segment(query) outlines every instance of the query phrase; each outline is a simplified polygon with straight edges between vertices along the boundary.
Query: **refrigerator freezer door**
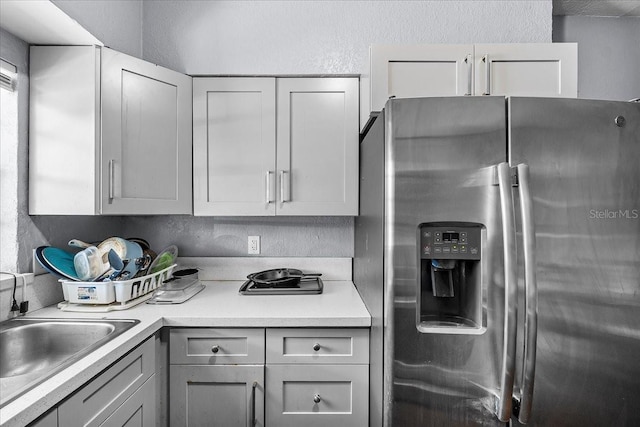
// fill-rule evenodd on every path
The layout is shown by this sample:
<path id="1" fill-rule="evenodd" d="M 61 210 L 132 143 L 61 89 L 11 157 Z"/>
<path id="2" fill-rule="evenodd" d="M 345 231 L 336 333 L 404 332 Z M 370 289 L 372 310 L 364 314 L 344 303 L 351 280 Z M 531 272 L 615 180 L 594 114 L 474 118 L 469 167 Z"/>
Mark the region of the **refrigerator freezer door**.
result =
<path id="1" fill-rule="evenodd" d="M 511 402 L 498 402 L 502 380 L 505 306 L 504 260 L 500 192 L 495 179 L 495 165 L 506 161 L 506 122 L 505 99 L 501 97 L 429 98 L 390 100 L 385 111 L 386 126 L 384 283 L 385 289 L 385 373 L 385 423 L 397 426 L 455 426 L 502 425 L 496 414 L 500 403 L 507 403 L 507 417 Z M 422 275 L 417 240 L 419 224 L 439 221 L 482 224 L 483 228 L 482 243 L 482 259 L 479 265 L 482 288 L 481 308 L 483 313 L 480 327 L 471 333 L 421 333 L 416 326 L 416 313 Z"/>
<path id="2" fill-rule="evenodd" d="M 537 359 L 531 416 L 528 425 L 539 426 L 625 426 L 640 425 L 640 328 L 640 148 L 640 105 L 634 103 L 569 99 L 509 98 L 510 130 L 510 161 L 512 165 L 527 163 L 530 169 L 530 183 L 536 227 L 538 303 Z"/>

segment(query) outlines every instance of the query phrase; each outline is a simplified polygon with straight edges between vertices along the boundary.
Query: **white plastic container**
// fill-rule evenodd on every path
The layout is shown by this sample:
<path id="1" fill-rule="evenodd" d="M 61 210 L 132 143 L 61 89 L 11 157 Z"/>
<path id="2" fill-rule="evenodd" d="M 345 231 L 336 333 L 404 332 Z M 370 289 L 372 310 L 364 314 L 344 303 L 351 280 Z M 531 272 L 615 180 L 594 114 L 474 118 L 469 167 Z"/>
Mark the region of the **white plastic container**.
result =
<path id="1" fill-rule="evenodd" d="M 77 304 L 106 305 L 116 303 L 123 305 L 127 304 L 139 297 L 141 302 L 150 297 L 152 292 L 163 284 L 163 282 L 171 277 L 171 274 L 176 265 L 175 264 L 156 273 L 127 280 L 122 281 L 100 282 L 84 282 L 64 280 L 60 279 L 63 289 L 64 299 L 70 303 Z M 140 298 L 148 294 L 148 298 Z"/>
<path id="2" fill-rule="evenodd" d="M 63 282 L 63 294 L 66 300 L 72 303 L 89 304 L 109 304 L 115 302 L 115 293 L 113 285 L 108 282 Z"/>

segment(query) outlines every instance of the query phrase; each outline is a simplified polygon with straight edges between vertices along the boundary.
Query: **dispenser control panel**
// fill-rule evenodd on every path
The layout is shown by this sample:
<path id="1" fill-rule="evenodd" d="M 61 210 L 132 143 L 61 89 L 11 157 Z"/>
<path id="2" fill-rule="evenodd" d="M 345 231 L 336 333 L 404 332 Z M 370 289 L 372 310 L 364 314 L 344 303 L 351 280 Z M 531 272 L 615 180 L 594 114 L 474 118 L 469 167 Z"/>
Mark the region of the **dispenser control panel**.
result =
<path id="1" fill-rule="evenodd" d="M 424 259 L 450 259 L 479 260 L 481 257 L 481 239 L 483 226 L 479 224 L 461 225 L 457 223 L 454 225 L 448 225 L 444 223 L 433 224 L 433 223 L 419 225 L 419 232 L 420 256 Z"/>

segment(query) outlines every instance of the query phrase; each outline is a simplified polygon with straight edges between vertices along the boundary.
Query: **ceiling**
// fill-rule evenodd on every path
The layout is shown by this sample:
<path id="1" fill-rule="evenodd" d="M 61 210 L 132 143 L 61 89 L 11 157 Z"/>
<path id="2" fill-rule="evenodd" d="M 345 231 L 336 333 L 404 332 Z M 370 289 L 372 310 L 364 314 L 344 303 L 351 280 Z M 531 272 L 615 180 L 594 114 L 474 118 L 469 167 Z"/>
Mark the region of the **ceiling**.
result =
<path id="1" fill-rule="evenodd" d="M 553 0 L 553 15 L 570 15 L 593 16 L 628 17 L 640 17 L 640 0 Z"/>

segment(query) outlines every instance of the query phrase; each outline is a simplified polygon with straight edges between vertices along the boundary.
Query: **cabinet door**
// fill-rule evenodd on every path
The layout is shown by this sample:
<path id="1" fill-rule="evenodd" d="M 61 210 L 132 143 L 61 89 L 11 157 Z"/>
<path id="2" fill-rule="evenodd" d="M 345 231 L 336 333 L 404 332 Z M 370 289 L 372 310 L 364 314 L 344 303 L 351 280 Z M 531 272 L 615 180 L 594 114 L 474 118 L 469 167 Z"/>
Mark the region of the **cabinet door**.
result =
<path id="1" fill-rule="evenodd" d="M 102 120 L 101 185 L 101 214 L 188 214 L 192 212 L 192 102 L 191 77 L 155 65 L 103 47 L 101 73 Z"/>
<path id="2" fill-rule="evenodd" d="M 251 427 L 255 426 L 264 427 L 264 365 L 222 365 L 218 366 L 186 365 L 171 365 L 170 370 L 170 426 L 175 427 L 186 426 L 233 427 Z"/>
<path id="3" fill-rule="evenodd" d="M 357 215 L 358 205 L 358 146 L 359 142 L 358 113 L 358 78 L 280 78 L 277 83 L 277 150 L 278 190 L 277 215 Z"/>
<path id="4" fill-rule="evenodd" d="M 542 44 L 481 44 L 475 45 L 475 95 L 501 95 L 551 97 L 577 97 L 577 43 L 546 43 Z"/>
<path id="5" fill-rule="evenodd" d="M 154 374 L 155 366 L 155 339 L 150 338 L 82 388 L 59 406 L 58 411 L 58 417 L 59 425 L 67 427 L 82 426 L 99 426 L 113 413 L 138 389 Z M 152 398 L 155 399 L 155 391 L 151 391 Z"/>
<path id="6" fill-rule="evenodd" d="M 308 427 L 340 426 L 345 427 L 366 427 L 368 422 L 368 365 L 267 365 L 266 400 L 266 417 L 268 426 L 289 427 L 303 426 Z"/>
<path id="7" fill-rule="evenodd" d="M 193 84 L 194 169 L 193 173 L 194 195 L 194 215 L 275 215 L 275 124 L 276 120 L 275 105 L 275 78 L 195 78 Z"/>
<path id="8" fill-rule="evenodd" d="M 145 383 L 100 425 L 100 427 L 156 427 L 156 421 L 155 386 L 155 375 L 152 375 Z"/>
<path id="9" fill-rule="evenodd" d="M 382 45 L 372 45 L 370 49 L 371 91 L 371 111 L 381 111 L 389 97 L 404 98 L 413 97 L 471 95 L 473 91 L 473 45 L 412 45 L 404 46 Z"/>

